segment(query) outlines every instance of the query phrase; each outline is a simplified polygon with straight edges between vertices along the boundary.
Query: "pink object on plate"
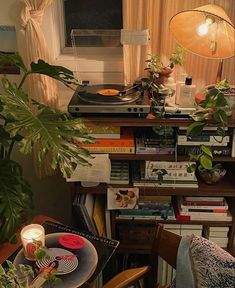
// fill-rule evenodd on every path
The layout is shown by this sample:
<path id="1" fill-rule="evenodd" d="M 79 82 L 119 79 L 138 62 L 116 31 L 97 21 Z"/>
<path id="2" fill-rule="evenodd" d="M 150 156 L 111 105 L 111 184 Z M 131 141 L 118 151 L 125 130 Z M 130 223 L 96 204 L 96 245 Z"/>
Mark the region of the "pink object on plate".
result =
<path id="1" fill-rule="evenodd" d="M 84 245 L 84 240 L 81 236 L 73 234 L 66 234 L 59 238 L 59 243 L 64 247 L 71 249 L 78 249 L 83 247 Z"/>

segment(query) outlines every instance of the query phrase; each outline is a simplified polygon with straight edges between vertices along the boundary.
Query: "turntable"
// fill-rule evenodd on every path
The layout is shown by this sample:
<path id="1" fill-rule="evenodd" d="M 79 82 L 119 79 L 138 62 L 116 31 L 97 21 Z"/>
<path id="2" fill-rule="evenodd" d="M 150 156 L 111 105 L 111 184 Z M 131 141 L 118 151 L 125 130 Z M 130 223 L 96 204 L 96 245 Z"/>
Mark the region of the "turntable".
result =
<path id="1" fill-rule="evenodd" d="M 144 117 L 150 112 L 150 102 L 147 95 L 143 92 L 142 85 L 138 83 L 137 85 L 136 83 L 131 86 L 127 87 L 123 85 L 118 85 L 108 84 L 89 86 L 78 86 L 68 105 L 68 112 L 75 117 L 82 116 L 83 114 L 88 115 L 101 114 L 127 114 L 135 116 Z"/>

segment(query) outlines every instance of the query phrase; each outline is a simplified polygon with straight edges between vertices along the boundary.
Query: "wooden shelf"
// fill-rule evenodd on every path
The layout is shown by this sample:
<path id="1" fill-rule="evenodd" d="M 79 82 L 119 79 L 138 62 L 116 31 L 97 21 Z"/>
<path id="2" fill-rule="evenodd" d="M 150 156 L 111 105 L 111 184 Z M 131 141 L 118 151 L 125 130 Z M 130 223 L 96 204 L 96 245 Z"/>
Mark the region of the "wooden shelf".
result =
<path id="1" fill-rule="evenodd" d="M 195 225 L 214 226 L 232 226 L 232 221 L 217 221 L 199 220 L 176 220 L 157 220 L 158 223 L 169 224 L 186 224 Z M 115 223 L 139 223 L 151 225 L 152 222 L 153 226 L 156 222 L 156 220 L 148 219 L 136 219 L 138 218 L 132 219 L 133 218 L 127 219 L 121 219 L 115 218 Z"/>
<path id="2" fill-rule="evenodd" d="M 109 126 L 117 126 L 138 127 L 142 127 L 161 126 L 182 127 L 186 127 L 193 122 L 191 119 L 187 118 L 160 118 L 152 119 L 129 117 L 121 117 L 117 118 L 117 116 L 113 115 L 115 116 L 107 118 L 99 117 L 91 117 L 81 118 L 85 124 L 91 124 Z M 235 119 L 230 119 L 230 120 L 227 126 L 230 127 L 235 127 Z M 208 121 L 208 126 L 216 127 L 216 123 L 212 121 Z"/>
<path id="3" fill-rule="evenodd" d="M 181 196 L 179 195 L 198 196 L 220 196 L 235 197 L 235 178 L 234 180 L 231 175 L 226 177 L 222 181 L 215 185 L 209 185 L 199 180 L 199 188 L 193 188 L 171 187 L 158 187 L 160 186 L 152 187 L 139 187 L 140 195 L 176 195 Z M 77 185 L 80 193 L 106 194 L 108 187 L 117 187 L 117 188 L 121 187 L 125 188 L 126 187 L 134 187 L 131 185 L 114 185 L 102 183 L 97 186 L 93 187 L 82 187 L 78 182 Z"/>
<path id="4" fill-rule="evenodd" d="M 176 161 L 176 157 L 177 159 L 177 161 L 189 161 L 189 156 L 187 155 L 176 155 L 178 156 L 173 155 L 169 155 L 149 154 L 110 154 L 109 157 L 112 160 L 132 161 L 139 160 L 147 161 L 149 160 L 154 161 L 158 160 L 159 161 Z M 229 162 L 235 162 L 235 157 L 225 156 L 214 156 L 214 161 Z"/>

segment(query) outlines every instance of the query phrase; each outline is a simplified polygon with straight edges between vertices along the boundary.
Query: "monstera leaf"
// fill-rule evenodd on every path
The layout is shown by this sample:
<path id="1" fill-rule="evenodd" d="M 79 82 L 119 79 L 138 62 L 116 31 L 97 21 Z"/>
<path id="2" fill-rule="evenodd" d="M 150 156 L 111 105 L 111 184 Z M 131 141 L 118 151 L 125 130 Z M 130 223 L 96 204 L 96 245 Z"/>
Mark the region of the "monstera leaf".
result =
<path id="1" fill-rule="evenodd" d="M 6 241 L 12 240 L 11 238 L 15 233 L 19 226 L 22 220 L 22 213 L 25 215 L 31 215 L 33 206 L 31 189 L 29 185 L 24 178 L 22 174 L 22 170 L 19 164 L 11 160 L 0 160 L 0 213 L 1 217 L 0 222 L 1 227 L 0 232 L 0 241 Z"/>
<path id="2" fill-rule="evenodd" d="M 53 170 L 59 167 L 64 177 L 69 178 L 78 163 L 84 165 L 89 165 L 88 158 L 90 157 L 90 153 L 85 149 L 73 143 L 73 138 L 76 137 L 82 142 L 93 142 L 93 138 L 88 136 L 85 132 L 84 127 L 79 119 L 72 118 L 69 114 L 50 108 L 31 99 L 24 93 L 22 89 L 17 87 L 4 77 L 3 84 L 6 93 L 0 96 L 3 106 L 2 115 L 9 120 L 4 128 L 9 133 L 12 138 L 18 134 L 23 136 L 22 140 L 18 142 L 20 145 L 20 151 L 26 154 L 31 153 L 33 148 L 37 147 L 37 154 L 36 156 L 39 162 L 42 162 L 46 157 L 50 157 L 51 167 Z"/>

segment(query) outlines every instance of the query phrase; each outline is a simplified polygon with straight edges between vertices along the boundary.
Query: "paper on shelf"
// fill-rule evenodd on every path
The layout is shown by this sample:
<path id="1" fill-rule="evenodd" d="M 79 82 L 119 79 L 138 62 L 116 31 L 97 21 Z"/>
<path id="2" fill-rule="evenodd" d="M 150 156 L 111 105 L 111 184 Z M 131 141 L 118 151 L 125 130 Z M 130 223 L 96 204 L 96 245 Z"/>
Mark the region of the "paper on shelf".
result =
<path id="1" fill-rule="evenodd" d="M 90 154 L 95 158 L 89 159 L 89 164 L 90 162 L 91 166 L 87 166 L 77 165 L 77 166 L 72 175 L 71 178 L 66 178 L 67 182 L 74 182 L 78 181 L 87 182 L 100 183 L 100 182 L 104 183 L 108 183 L 110 182 L 111 172 L 111 162 L 108 154 Z"/>

